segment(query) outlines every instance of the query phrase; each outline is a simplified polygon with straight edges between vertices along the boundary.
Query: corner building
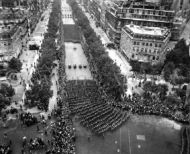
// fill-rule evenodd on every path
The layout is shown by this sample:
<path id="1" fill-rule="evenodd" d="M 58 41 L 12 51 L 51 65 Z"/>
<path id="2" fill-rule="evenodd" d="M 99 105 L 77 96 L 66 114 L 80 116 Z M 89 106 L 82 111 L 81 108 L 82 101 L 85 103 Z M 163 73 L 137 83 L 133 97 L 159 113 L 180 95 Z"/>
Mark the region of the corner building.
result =
<path id="1" fill-rule="evenodd" d="M 130 0 L 128 1 L 116 1 L 111 4 L 106 11 L 105 17 L 106 19 L 106 32 L 111 40 L 116 44 L 119 46 L 121 35 L 121 31 L 124 26 L 132 23 L 136 25 L 146 26 L 153 27 L 166 27 L 170 29 L 171 29 L 173 25 L 173 21 L 175 13 L 174 11 L 169 9 L 170 7 L 163 5 L 160 3 L 144 2 L 136 0 L 132 1 Z"/>
<path id="2" fill-rule="evenodd" d="M 128 60 L 136 60 L 142 62 L 150 63 L 152 64 L 156 64 L 164 61 L 167 51 L 167 45 L 170 39 L 171 35 L 171 33 L 169 29 L 165 28 L 152 27 L 140 26 L 135 25 L 131 24 L 132 25 L 127 25 L 123 27 L 121 34 L 120 50 L 125 56 Z"/>

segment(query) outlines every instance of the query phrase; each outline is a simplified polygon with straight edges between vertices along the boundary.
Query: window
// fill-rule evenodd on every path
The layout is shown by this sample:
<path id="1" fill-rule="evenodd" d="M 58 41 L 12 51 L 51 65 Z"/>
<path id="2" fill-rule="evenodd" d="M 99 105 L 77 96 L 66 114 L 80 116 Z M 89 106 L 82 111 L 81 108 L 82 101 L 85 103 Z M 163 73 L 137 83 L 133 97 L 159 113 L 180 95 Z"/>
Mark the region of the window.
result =
<path id="1" fill-rule="evenodd" d="M 137 43 L 135 40 L 133 44 L 136 45 Z"/>
<path id="2" fill-rule="evenodd" d="M 155 43 L 155 47 L 157 47 L 157 43 Z"/>
<path id="3" fill-rule="evenodd" d="M 145 44 L 143 41 L 142 45 L 144 46 Z"/>
<path id="4" fill-rule="evenodd" d="M 152 43 L 150 43 L 150 46 L 152 46 Z"/>
<path id="5" fill-rule="evenodd" d="M 149 53 L 151 53 L 151 49 L 149 49 Z"/>
<path id="6" fill-rule="evenodd" d="M 160 49 L 162 46 L 160 43 L 159 45 Z"/>
<path id="7" fill-rule="evenodd" d="M 141 44 L 138 42 L 137 42 L 136 41 L 137 45 Z"/>
<path id="8" fill-rule="evenodd" d="M 147 53 L 147 48 L 145 48 L 145 53 Z"/>
<path id="9" fill-rule="evenodd" d="M 148 46 L 148 43 L 146 43 L 146 46 Z"/>

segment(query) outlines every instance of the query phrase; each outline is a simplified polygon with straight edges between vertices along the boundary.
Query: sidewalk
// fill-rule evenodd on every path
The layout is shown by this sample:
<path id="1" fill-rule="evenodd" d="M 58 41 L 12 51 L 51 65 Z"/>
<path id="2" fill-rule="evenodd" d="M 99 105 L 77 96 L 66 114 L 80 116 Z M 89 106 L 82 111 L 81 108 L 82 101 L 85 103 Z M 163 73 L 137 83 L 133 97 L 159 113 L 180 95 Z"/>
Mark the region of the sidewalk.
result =
<path id="1" fill-rule="evenodd" d="M 57 90 L 58 92 L 57 88 L 58 84 L 57 86 L 58 80 L 58 70 L 59 66 L 57 66 L 53 69 L 52 73 L 52 77 L 51 80 L 52 84 L 51 89 L 53 92 L 53 96 L 50 98 L 49 103 L 48 112 L 51 113 L 53 109 L 54 110 L 57 106 Z"/>
<path id="2" fill-rule="evenodd" d="M 32 74 L 35 70 L 35 66 L 37 65 L 40 55 L 39 51 L 31 50 L 28 49 L 28 43 L 27 45 L 24 49 L 23 47 L 23 51 L 19 58 L 21 60 L 22 64 L 22 69 L 20 73 L 18 73 L 19 81 L 18 85 L 14 87 L 15 91 L 15 96 L 13 97 L 13 103 L 14 101 L 15 101 L 19 104 L 15 105 L 16 104 L 12 103 L 8 108 L 11 107 L 11 106 L 19 109 L 21 104 L 23 107 L 24 103 L 23 100 L 25 96 L 25 83 L 26 85 L 26 89 L 29 89 L 30 79 L 31 81 Z M 34 31 L 31 35 L 30 38 L 36 35 L 42 34 L 45 33 L 47 28 L 46 29 L 49 20 L 50 10 L 47 10 L 43 13 L 45 16 L 44 20 L 39 22 L 36 27 Z M 43 36 L 42 39 L 43 41 Z M 21 85 L 20 83 L 21 81 Z"/>
<path id="3" fill-rule="evenodd" d="M 121 74 L 125 76 L 126 78 L 128 88 L 126 92 L 127 95 L 132 94 L 134 92 L 140 92 L 139 88 L 136 86 L 139 84 L 140 80 L 136 79 L 131 77 L 133 73 L 131 70 L 132 69 L 129 63 L 126 59 L 119 51 L 114 49 L 110 49 L 106 47 L 105 46 L 106 51 L 106 53 L 107 51 L 109 56 L 120 69 L 121 70 Z M 111 42 L 107 35 L 100 27 L 96 27 L 95 22 L 91 17 L 89 13 L 85 11 L 84 7 L 80 6 L 83 11 L 84 15 L 85 14 L 89 21 L 90 25 L 93 29 L 97 35 L 98 36 L 100 36 L 103 46 L 104 45 Z"/>

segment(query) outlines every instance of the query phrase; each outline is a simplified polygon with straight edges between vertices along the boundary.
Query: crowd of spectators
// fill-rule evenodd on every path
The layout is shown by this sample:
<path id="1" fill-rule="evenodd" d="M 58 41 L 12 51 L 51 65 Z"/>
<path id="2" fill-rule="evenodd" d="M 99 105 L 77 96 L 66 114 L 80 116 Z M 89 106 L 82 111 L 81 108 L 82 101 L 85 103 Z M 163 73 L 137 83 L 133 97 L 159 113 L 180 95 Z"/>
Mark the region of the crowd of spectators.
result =
<path id="1" fill-rule="evenodd" d="M 59 51 L 59 67 L 58 72 L 59 76 L 57 85 L 58 89 L 58 93 L 57 102 L 58 108 L 55 112 L 54 114 L 56 118 L 55 124 L 53 126 L 51 136 L 52 134 L 51 147 L 46 152 L 46 154 L 63 154 L 61 153 L 75 154 L 76 149 L 75 146 L 75 140 L 76 140 L 71 117 L 70 116 L 70 112 L 69 105 L 66 101 L 66 96 L 67 96 L 65 87 L 66 83 L 65 63 L 65 51 L 63 46 L 62 46 Z M 62 40 L 57 40 L 60 41 Z"/>
<path id="2" fill-rule="evenodd" d="M 38 137 L 34 139 L 30 139 L 29 144 L 29 149 L 32 150 L 36 150 L 43 149 L 47 148 L 47 146 L 41 138 Z"/>
<path id="3" fill-rule="evenodd" d="M 30 113 L 29 112 L 27 113 L 21 113 L 20 116 L 20 120 L 22 121 L 23 125 L 26 125 L 28 127 L 37 123 L 38 122 L 37 118 Z"/>
<path id="4" fill-rule="evenodd" d="M 115 107 L 120 108 L 125 111 L 130 111 L 134 114 L 143 115 L 154 115 L 161 116 L 172 119 L 173 120 L 184 123 L 189 123 L 189 118 L 188 114 L 184 114 L 182 111 L 183 111 L 183 106 L 181 105 L 177 106 L 172 104 L 167 104 L 162 101 L 158 96 L 154 96 L 150 95 L 148 97 L 144 98 L 144 97 L 136 93 L 132 95 L 134 96 L 130 96 L 126 98 L 125 99 L 123 102 L 112 102 L 112 105 Z M 177 111 L 181 112 L 180 115 Z"/>
<path id="5" fill-rule="evenodd" d="M 73 130 L 72 124 L 72 120 L 68 118 L 65 118 L 65 115 L 60 114 L 55 124 L 52 129 L 52 137 L 51 144 L 52 142 L 51 149 L 47 150 L 46 154 L 64 154 L 62 153 L 74 154 L 75 152 L 75 143 L 74 145 L 75 139 L 75 134 Z"/>
<path id="6" fill-rule="evenodd" d="M 0 154 L 11 154 L 12 152 L 10 146 L 11 145 L 0 145 Z"/>

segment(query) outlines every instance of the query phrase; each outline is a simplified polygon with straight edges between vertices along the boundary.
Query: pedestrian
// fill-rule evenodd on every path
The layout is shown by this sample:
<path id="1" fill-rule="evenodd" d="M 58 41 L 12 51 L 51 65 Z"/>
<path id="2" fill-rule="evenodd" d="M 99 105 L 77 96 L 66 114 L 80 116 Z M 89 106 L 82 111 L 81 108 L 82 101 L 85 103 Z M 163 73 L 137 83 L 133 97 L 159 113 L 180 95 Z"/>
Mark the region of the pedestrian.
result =
<path id="1" fill-rule="evenodd" d="M 22 143 L 23 149 L 26 145 L 27 139 L 25 135 L 23 138 L 23 141 Z"/>
<path id="2" fill-rule="evenodd" d="M 37 126 L 37 132 L 39 132 L 39 129 L 40 131 L 38 124 Z"/>
<path id="3" fill-rule="evenodd" d="M 24 149 L 22 147 L 21 154 L 24 154 Z"/>
<path id="4" fill-rule="evenodd" d="M 9 146 L 13 145 L 12 144 L 12 140 L 9 140 Z"/>
<path id="5" fill-rule="evenodd" d="M 48 134 L 46 129 L 44 133 L 46 137 Z"/>
<path id="6" fill-rule="evenodd" d="M 88 143 L 91 139 L 90 136 L 88 136 Z"/>
<path id="7" fill-rule="evenodd" d="M 4 133 L 4 139 L 7 139 L 7 133 Z"/>

